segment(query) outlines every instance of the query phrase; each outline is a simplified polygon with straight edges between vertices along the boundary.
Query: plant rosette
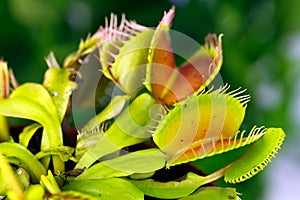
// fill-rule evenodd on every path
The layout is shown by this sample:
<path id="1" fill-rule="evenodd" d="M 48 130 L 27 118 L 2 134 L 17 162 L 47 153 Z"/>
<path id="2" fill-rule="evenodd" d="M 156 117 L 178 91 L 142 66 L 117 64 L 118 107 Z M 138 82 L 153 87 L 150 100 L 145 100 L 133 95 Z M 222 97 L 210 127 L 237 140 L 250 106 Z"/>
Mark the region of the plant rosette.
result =
<path id="1" fill-rule="evenodd" d="M 203 46 L 185 35 L 170 29 L 175 13 L 173 6 L 163 17 L 156 28 L 149 28 L 125 19 L 124 14 L 119 25 L 116 16 L 112 14 L 110 20 L 94 34 L 81 41 L 77 51 L 67 56 L 62 66 L 56 60 L 52 52 L 46 59 L 49 68 L 45 73 L 43 83 L 25 83 L 19 86 L 4 61 L 0 61 L 0 124 L 0 178 L 1 182 L 0 195 L 9 199 L 142 199 L 150 197 L 161 199 L 239 199 L 239 194 L 235 188 L 214 186 L 213 182 L 223 177 L 226 183 L 236 184 L 249 179 L 267 166 L 280 148 L 285 137 L 284 131 L 280 128 L 253 127 L 248 133 L 240 128 L 243 122 L 250 97 L 242 88 L 231 90 L 229 84 L 223 84 L 218 75 L 223 62 L 222 35 L 208 34 Z M 194 161 L 229 151 L 250 145 L 239 158 L 210 174 L 202 173 L 198 167 L 180 171 Z M 10 117 L 28 119 L 29 123 L 18 133 L 10 133 L 8 121 Z M 9 94 L 10 81 L 14 88 Z M 85 112 L 89 113 L 88 118 L 83 117 Z M 167 178 L 162 177 L 163 172 Z"/>

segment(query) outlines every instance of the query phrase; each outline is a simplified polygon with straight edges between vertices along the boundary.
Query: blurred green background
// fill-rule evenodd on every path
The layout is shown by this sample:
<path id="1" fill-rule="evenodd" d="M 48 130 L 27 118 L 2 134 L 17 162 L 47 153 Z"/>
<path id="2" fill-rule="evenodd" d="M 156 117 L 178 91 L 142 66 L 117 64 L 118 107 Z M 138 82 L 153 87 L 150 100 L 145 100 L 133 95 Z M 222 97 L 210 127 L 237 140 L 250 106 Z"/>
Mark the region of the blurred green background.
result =
<path id="1" fill-rule="evenodd" d="M 125 12 L 127 19 L 134 20 L 141 24 L 152 27 L 156 26 L 165 11 L 170 9 L 172 5 L 176 5 L 176 13 L 172 28 L 191 37 L 202 44 L 206 34 L 210 32 L 219 34 L 224 32 L 223 43 L 224 63 L 221 70 L 222 80 L 232 85 L 232 89 L 239 87 L 246 88 L 253 98 L 247 109 L 247 114 L 242 128 L 249 130 L 255 125 L 281 127 L 287 132 L 287 138 L 277 157 L 263 172 L 246 182 L 236 185 L 227 185 L 220 180 L 219 184 L 227 186 L 237 187 L 238 192 L 242 193 L 242 199 L 246 200 L 261 199 L 265 200 L 298 199 L 297 191 L 299 187 L 300 173 L 300 139 L 298 131 L 300 127 L 300 64 L 300 1 L 296 0 L 279 1 L 279 0 L 224 1 L 210 0 L 154 0 L 150 1 L 130 0 L 50 0 L 1 0 L 0 5 L 0 55 L 14 71 L 17 80 L 21 83 L 29 81 L 41 82 L 46 68 L 44 57 L 48 55 L 50 51 L 54 52 L 59 62 L 62 63 L 66 55 L 76 50 L 80 39 L 84 39 L 90 33 L 94 33 L 100 25 L 104 25 L 104 18 L 112 12 L 120 15 Z M 196 163 L 208 172 L 212 172 L 236 157 L 240 151 L 203 160 Z"/>

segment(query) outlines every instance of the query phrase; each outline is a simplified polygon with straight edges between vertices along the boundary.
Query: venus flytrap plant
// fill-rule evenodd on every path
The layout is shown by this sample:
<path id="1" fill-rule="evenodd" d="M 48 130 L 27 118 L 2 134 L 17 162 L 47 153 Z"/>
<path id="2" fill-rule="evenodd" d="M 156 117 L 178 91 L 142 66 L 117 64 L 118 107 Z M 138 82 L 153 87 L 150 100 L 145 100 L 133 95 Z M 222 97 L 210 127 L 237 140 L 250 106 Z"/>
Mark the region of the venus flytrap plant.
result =
<path id="1" fill-rule="evenodd" d="M 182 67 L 177 68 L 175 63 L 168 33 L 171 21 L 174 15 L 174 7 L 164 17 L 156 30 L 153 34 L 151 43 L 149 49 L 146 81 L 145 84 L 149 91 L 157 97 L 158 101 L 168 105 L 172 104 L 173 108 L 166 114 L 155 129 L 151 131 L 155 143 L 166 155 L 166 166 L 168 167 L 218 154 L 244 146 L 257 141 L 267 133 L 269 129 L 257 128 L 253 128 L 249 135 L 244 137 L 246 131 L 239 131 L 239 128 L 244 118 L 246 106 L 250 98 L 249 95 L 243 95 L 244 91 L 239 89 L 226 94 L 229 87 L 227 86 L 214 91 L 210 90 L 206 93 L 204 89 L 212 80 L 218 72 L 222 63 L 222 52 L 221 37 L 218 38 L 214 35 L 209 35 L 206 40 L 206 44 L 204 48 L 200 48 Z M 133 181 L 145 194 L 160 198 L 178 198 L 190 194 L 198 187 L 224 176 L 227 170 L 237 169 L 231 167 L 239 164 L 230 163 L 230 164 L 216 172 L 206 177 L 202 177 L 198 180 L 194 182 L 187 179 L 191 187 L 190 191 L 185 189 L 185 185 L 183 181 L 182 184 L 183 195 L 178 192 L 181 187 L 177 182 L 171 183 L 159 183 L 150 179 L 142 181 Z M 110 55 L 107 57 L 103 56 L 101 62 L 109 72 L 107 76 L 116 83 L 126 92 L 126 84 L 122 83 L 118 75 L 118 70 L 122 67 L 116 60 L 121 56 L 117 53 L 122 52 L 122 48 L 112 44 L 119 41 L 109 41 L 106 45 L 118 50 L 114 53 L 110 50 L 100 47 L 100 58 L 103 49 L 105 55 Z M 270 148 L 275 147 L 272 156 L 277 152 L 278 143 L 269 143 Z M 143 60 L 143 54 L 135 53 L 135 60 Z M 245 176 L 250 177 L 255 174 L 253 173 L 240 174 L 241 177 Z M 284 139 L 284 134 L 279 134 L 278 130 L 274 129 L 281 139 Z M 125 43 L 128 47 L 132 41 L 137 42 L 130 39 Z M 141 32 L 131 37 L 137 39 Z M 261 171 L 254 167 L 255 173 Z M 124 67 L 123 74 L 129 68 Z M 136 66 L 135 61 L 131 66 Z M 264 148 L 258 144 L 259 148 Z M 167 190 L 171 194 L 166 194 Z M 190 90 L 186 89 L 190 86 Z"/>
<path id="2" fill-rule="evenodd" d="M 0 116 L 31 119 L 34 123 L 27 125 L 19 135 L 19 144 L 15 142 L 0 142 L 0 151 L 4 156 L 0 157 L 0 171 L 9 166 L 6 162 L 26 170 L 30 177 L 30 186 L 22 191 L 16 183 L 7 197 L 29 199 L 143 199 L 148 196 L 157 198 L 190 200 L 195 199 L 239 199 L 239 195 L 234 188 L 206 187 L 203 186 L 223 177 L 226 182 L 233 184 L 247 180 L 262 170 L 276 154 L 284 139 L 285 133 L 279 128 L 254 127 L 248 134 L 239 128 L 243 122 L 250 96 L 239 88 L 229 92 L 229 84 L 216 89 L 209 86 L 219 71 L 223 61 L 222 42 L 222 35 L 209 34 L 205 39 L 204 47 L 198 45 L 194 52 L 182 65 L 177 63 L 170 26 L 175 13 L 174 6 L 163 17 L 156 29 L 152 29 L 127 20 L 123 15 L 119 26 L 115 15 L 111 15 L 110 23 L 106 22 L 97 32 L 80 43 L 78 50 L 67 57 L 61 68 L 52 53 L 46 59 L 49 68 L 45 73 L 43 84 L 26 83 L 17 87 L 10 95 L 0 99 Z M 106 77 L 105 84 L 112 83 L 119 87 L 118 92 L 111 91 L 109 104 L 103 108 L 78 131 L 76 146 L 64 146 L 62 122 L 65 118 L 66 113 L 70 114 L 71 105 L 76 96 L 72 96 L 73 91 L 81 87 L 80 81 L 87 81 L 89 76 L 81 73 L 80 66 L 89 55 L 96 52 L 99 56 L 98 60 L 101 65 L 100 72 Z M 205 176 L 187 171 L 185 175 L 162 183 L 156 179 L 157 171 L 170 168 L 242 147 L 247 145 L 251 145 L 241 157 L 218 170 Z M 42 132 L 39 152 L 33 155 L 28 149 L 35 135 L 42 127 Z M 6 77 L 0 83 L 2 94 L 8 91 Z M 1 60 L 0 69 L 7 75 L 6 65 Z M 72 171 L 65 172 L 65 167 L 71 160 L 73 165 L 67 167 Z M 95 91 L 102 95 L 108 91 Z M 6 180 L 12 175 L 5 175 Z M 98 85 L 104 84 L 100 80 Z"/>

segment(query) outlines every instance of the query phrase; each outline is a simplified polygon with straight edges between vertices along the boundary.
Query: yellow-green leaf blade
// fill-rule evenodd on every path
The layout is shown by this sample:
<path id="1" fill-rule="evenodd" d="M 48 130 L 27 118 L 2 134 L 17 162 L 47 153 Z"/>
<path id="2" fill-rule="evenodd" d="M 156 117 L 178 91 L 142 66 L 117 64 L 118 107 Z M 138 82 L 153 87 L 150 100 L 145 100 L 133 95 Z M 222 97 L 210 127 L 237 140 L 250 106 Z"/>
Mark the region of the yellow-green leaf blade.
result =
<path id="1" fill-rule="evenodd" d="M 101 199 L 102 199 L 103 196 L 107 197 L 104 199 L 108 199 L 137 200 L 143 200 L 144 198 L 144 194 L 135 186 L 127 180 L 120 178 L 111 178 L 111 179 L 89 180 L 74 181 L 67 184 L 61 189 L 64 191 L 70 191 L 68 190 L 80 192 L 87 194 L 92 195 Z"/>
<path id="2" fill-rule="evenodd" d="M 34 83 L 27 83 L 22 85 L 15 89 L 11 95 L 6 99 L 0 101 L 0 114 L 7 116 L 28 119 L 33 120 L 39 123 L 44 127 L 47 134 L 43 134 L 43 140 L 45 141 L 41 148 L 54 148 L 62 144 L 62 136 L 61 132 L 60 123 L 58 116 L 57 110 L 51 97 L 46 89 L 42 85 Z"/>
<path id="3" fill-rule="evenodd" d="M 0 143 L 0 151 L 6 156 L 8 161 L 11 163 L 23 168 L 27 171 L 29 172 L 31 179 L 34 183 L 38 183 L 41 175 L 46 174 L 46 170 L 43 166 L 31 152 L 23 146 L 17 143 L 7 142 L 2 142 L 4 143 Z"/>
<path id="4" fill-rule="evenodd" d="M 11 117 L 14 117 L 28 119 L 35 121 L 39 123 L 44 127 L 43 132 L 41 144 L 41 149 L 42 151 L 51 149 L 55 149 L 63 145 L 63 139 L 59 116 L 57 109 L 49 93 L 44 86 L 34 83 L 25 83 L 14 90 L 12 94 L 6 99 L 0 101 L 0 114 Z M 53 158 L 53 162 L 55 170 L 64 171 L 64 163 L 58 158 L 54 156 Z M 43 164 L 47 167 L 50 161 L 50 157 L 43 159 Z"/>
<path id="5" fill-rule="evenodd" d="M 51 68 L 46 71 L 44 80 L 43 84 L 52 96 L 53 101 L 57 109 L 58 115 L 61 122 L 63 118 L 67 109 L 68 104 L 69 102 L 69 98 L 76 86 L 76 83 L 70 80 L 70 77 L 74 72 L 71 71 L 71 69 L 65 68 Z"/>
<path id="6" fill-rule="evenodd" d="M 190 195 L 179 200 L 239 200 L 239 198 L 238 196 L 235 188 L 230 188 L 212 187 L 202 187 L 193 194 Z"/>
<path id="7" fill-rule="evenodd" d="M 135 173 L 146 173 L 153 172 L 164 167 L 166 160 L 165 156 L 160 150 L 156 149 L 147 149 L 131 153 L 118 157 L 114 159 L 104 161 L 100 163 L 94 165 L 88 169 L 76 178 L 76 180 L 99 179 L 115 177 L 127 176 L 131 175 Z"/>
<path id="8" fill-rule="evenodd" d="M 188 172 L 186 179 L 181 181 L 159 182 L 152 179 L 140 180 L 130 180 L 130 181 L 143 191 L 145 195 L 146 195 L 158 198 L 169 199 L 179 198 L 184 197 L 190 194 L 203 184 L 204 184 L 203 177 L 200 176 L 196 174 L 190 172 L 189 174 Z"/>

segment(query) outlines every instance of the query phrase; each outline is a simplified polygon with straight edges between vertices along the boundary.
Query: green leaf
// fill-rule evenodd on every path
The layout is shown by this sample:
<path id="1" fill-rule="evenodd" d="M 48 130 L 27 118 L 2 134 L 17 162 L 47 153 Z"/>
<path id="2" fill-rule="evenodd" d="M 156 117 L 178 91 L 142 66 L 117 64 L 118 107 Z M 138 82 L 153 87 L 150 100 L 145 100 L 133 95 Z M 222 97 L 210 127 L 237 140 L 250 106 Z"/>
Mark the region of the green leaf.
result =
<path id="1" fill-rule="evenodd" d="M 149 127 L 148 126 L 151 122 L 149 112 L 152 107 L 156 102 L 149 94 L 144 93 L 139 96 L 119 115 L 115 121 L 105 133 L 97 132 L 90 134 L 82 135 L 78 144 L 77 148 L 84 148 L 86 151 L 79 161 L 75 168 L 87 168 L 98 159 L 104 156 L 114 152 L 122 148 L 142 142 L 148 139 L 152 136 L 148 131 Z"/>
<path id="2" fill-rule="evenodd" d="M 42 127 L 41 125 L 37 123 L 33 123 L 33 124 L 26 126 L 23 130 L 21 134 L 20 132 L 19 139 L 19 143 L 24 146 L 27 147 L 32 137 L 38 129 Z"/>
<path id="3" fill-rule="evenodd" d="M 280 128 L 268 128 L 262 137 L 248 148 L 242 155 L 238 160 L 234 161 L 232 165 L 226 170 L 224 178 L 225 181 L 231 183 L 237 183 L 245 181 L 264 169 L 268 164 L 274 158 L 281 146 L 285 137 L 284 131 Z"/>
<path id="4" fill-rule="evenodd" d="M 25 194 L 26 199 L 35 200 L 39 200 L 43 199 L 45 192 L 43 188 L 40 184 L 31 184 L 27 189 L 26 187 Z"/>
<path id="5" fill-rule="evenodd" d="M 67 184 L 61 189 L 64 191 L 68 191 L 70 190 L 85 193 L 91 195 L 92 195 L 101 199 L 104 197 L 105 199 L 130 200 L 140 200 L 144 199 L 144 196 L 142 192 L 136 187 L 133 184 L 126 180 L 121 178 L 111 178 L 111 179 L 89 180 L 74 181 Z"/>
<path id="6" fill-rule="evenodd" d="M 212 187 L 202 187 L 193 194 L 190 195 L 186 197 L 179 199 L 182 200 L 200 200 L 198 199 L 205 200 L 239 200 L 239 198 L 236 192 L 236 189 L 234 188 L 230 188 Z"/>
<path id="7" fill-rule="evenodd" d="M 135 173 L 146 173 L 153 172 L 164 167 L 166 160 L 165 155 L 158 149 L 145 149 L 147 150 L 142 150 L 127 154 L 110 160 L 104 161 L 95 165 L 88 169 L 76 178 L 76 180 L 99 179 L 115 177 L 127 176 L 131 175 Z"/>
<path id="8" fill-rule="evenodd" d="M 74 191 L 69 190 L 69 191 L 62 192 L 55 194 L 54 194 L 50 197 L 47 198 L 47 200 L 96 200 L 103 199 L 103 196 L 99 197 L 91 196 L 93 195 L 84 194 L 80 192 Z M 39 200 L 41 199 L 36 199 Z"/>
<path id="9" fill-rule="evenodd" d="M 46 71 L 44 80 L 43 84 L 50 94 L 51 94 L 59 116 L 59 120 L 62 121 L 63 118 L 67 109 L 68 104 L 69 102 L 69 98 L 76 86 L 76 83 L 70 80 L 70 76 L 74 73 L 71 69 L 65 68 L 51 68 Z"/>
<path id="10" fill-rule="evenodd" d="M 58 147 L 63 145 L 62 131 L 60 125 L 59 115 L 57 111 L 56 107 L 51 97 L 46 89 L 42 85 L 34 83 L 27 83 L 22 85 L 15 89 L 11 95 L 6 99 L 0 101 L 0 114 L 11 117 L 15 117 L 33 120 L 39 123 L 44 127 L 43 132 L 41 146 L 41 150 L 55 149 Z M 55 166 L 55 170 L 63 171 L 63 165 L 62 160 L 59 165 Z"/>
<path id="11" fill-rule="evenodd" d="M 9 164 L 7 160 L 3 155 L 2 149 L 0 147 L 0 179 L 1 183 L 0 192 L 0 196 L 4 196 L 9 193 L 15 197 L 12 199 L 24 199 L 22 186 L 16 176 L 16 175 L 13 170 Z"/>
<path id="12" fill-rule="evenodd" d="M 17 143 L 7 142 L 2 142 L 4 143 L 0 143 L 0 150 L 6 157 L 9 162 L 18 166 L 25 169 L 28 172 L 33 183 L 38 183 L 41 175 L 46 174 L 46 171 L 44 167 L 30 151 L 23 146 Z"/>
<path id="13" fill-rule="evenodd" d="M 185 197 L 193 192 L 202 185 L 204 184 L 203 177 L 193 173 L 189 172 L 184 180 L 180 181 L 160 182 L 156 181 L 152 179 L 140 180 L 130 180 L 130 181 L 143 191 L 145 195 L 146 195 L 158 198 L 169 199 Z"/>
<path id="14" fill-rule="evenodd" d="M 47 134 L 43 134 L 43 141 L 42 149 L 47 149 L 56 147 L 62 144 L 62 136 L 61 132 L 60 123 L 56 107 L 53 102 L 51 97 L 46 89 L 42 85 L 34 83 L 27 83 L 20 86 L 13 91 L 9 98 L 0 101 L 0 113 L 6 116 L 22 118 L 33 120 L 40 123 L 44 127 Z"/>

